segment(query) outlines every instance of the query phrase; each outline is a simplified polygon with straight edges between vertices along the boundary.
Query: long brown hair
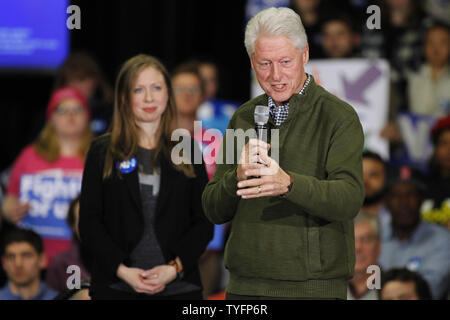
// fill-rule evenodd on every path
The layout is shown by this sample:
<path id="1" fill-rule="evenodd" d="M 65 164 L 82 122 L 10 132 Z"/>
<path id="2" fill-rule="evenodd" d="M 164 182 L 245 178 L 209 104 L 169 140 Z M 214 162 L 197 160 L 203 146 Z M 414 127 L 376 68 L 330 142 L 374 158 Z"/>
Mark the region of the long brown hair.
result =
<path id="1" fill-rule="evenodd" d="M 169 74 L 166 69 L 160 61 L 154 57 L 148 55 L 140 54 L 129 59 L 123 65 L 116 80 L 114 96 L 114 112 L 110 132 L 110 143 L 107 150 L 103 174 L 104 179 L 110 176 L 113 172 L 115 161 L 121 161 L 128 160 L 136 154 L 138 149 L 139 133 L 140 129 L 137 125 L 131 109 L 131 93 L 135 82 L 141 71 L 150 67 L 155 69 L 163 75 L 168 92 L 168 101 L 167 106 L 162 115 L 156 134 L 157 145 L 154 154 L 153 163 L 155 164 L 160 154 L 164 153 L 168 159 L 176 142 L 170 140 L 172 133 L 177 127 L 177 111 Z M 175 169 L 182 172 L 188 177 L 195 177 L 194 169 L 192 164 L 183 164 L 176 165 L 171 161 Z"/>
<path id="2" fill-rule="evenodd" d="M 60 156 L 60 145 L 58 137 L 56 132 L 50 122 L 48 121 L 40 133 L 34 145 L 37 154 L 49 162 L 55 162 Z M 89 125 L 87 125 L 85 130 L 81 138 L 81 143 L 77 153 L 77 156 L 84 162 L 86 156 L 90 145 L 94 137 Z"/>

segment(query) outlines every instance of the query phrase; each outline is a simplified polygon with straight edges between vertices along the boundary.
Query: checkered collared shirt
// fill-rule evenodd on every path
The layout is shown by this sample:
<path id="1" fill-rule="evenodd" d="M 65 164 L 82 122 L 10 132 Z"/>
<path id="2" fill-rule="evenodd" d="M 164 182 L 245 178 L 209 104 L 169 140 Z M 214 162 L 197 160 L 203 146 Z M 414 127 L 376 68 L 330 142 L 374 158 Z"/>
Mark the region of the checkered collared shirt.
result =
<path id="1" fill-rule="evenodd" d="M 276 126 L 279 126 L 287 119 L 289 110 L 289 103 L 285 104 L 287 105 L 282 105 L 278 107 L 275 104 L 272 98 L 269 96 L 268 100 L 269 112 L 271 116 L 274 120 Z M 304 92 L 310 81 L 311 77 L 308 73 L 307 75 L 307 79 L 303 87 L 299 93 L 300 94 L 304 94 Z"/>

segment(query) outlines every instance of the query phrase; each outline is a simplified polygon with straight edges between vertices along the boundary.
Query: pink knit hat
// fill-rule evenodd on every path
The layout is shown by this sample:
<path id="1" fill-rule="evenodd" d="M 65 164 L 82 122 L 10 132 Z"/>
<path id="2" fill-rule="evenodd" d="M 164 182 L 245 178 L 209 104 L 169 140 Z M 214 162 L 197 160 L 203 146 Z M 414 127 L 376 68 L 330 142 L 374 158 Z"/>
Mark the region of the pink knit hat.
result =
<path id="1" fill-rule="evenodd" d="M 87 101 L 83 95 L 79 91 L 72 87 L 63 87 L 54 91 L 51 96 L 47 109 L 46 114 L 46 119 L 48 120 L 55 109 L 63 100 L 68 99 L 74 99 L 78 101 L 84 108 L 86 112 L 90 115 L 90 108 Z"/>

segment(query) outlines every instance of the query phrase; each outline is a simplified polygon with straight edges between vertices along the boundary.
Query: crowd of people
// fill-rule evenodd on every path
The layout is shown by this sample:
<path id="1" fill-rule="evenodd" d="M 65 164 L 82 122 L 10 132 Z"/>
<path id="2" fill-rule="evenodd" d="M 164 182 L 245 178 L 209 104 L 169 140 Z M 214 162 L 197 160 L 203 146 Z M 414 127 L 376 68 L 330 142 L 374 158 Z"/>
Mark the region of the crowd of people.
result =
<path id="1" fill-rule="evenodd" d="M 354 269 L 342 271 L 347 277 L 347 300 L 409 300 L 450 299 L 450 20 L 437 8 L 439 1 L 392 0 L 351 2 L 334 10 L 327 10 L 327 0 L 295 0 L 290 6 L 300 17 L 306 32 L 309 51 L 302 51 L 303 65 L 310 59 L 384 58 L 391 64 L 389 118 L 380 135 L 389 142 L 391 155 L 404 144 L 397 120 L 400 111 L 437 117 L 428 138 L 433 143 L 433 151 L 426 169 L 391 162 L 372 151 L 360 148 L 360 127 L 352 119 L 357 117 L 344 103 L 334 102 L 345 110 L 349 126 L 336 129 L 340 132 L 328 154 L 307 148 L 316 144 L 292 147 L 285 156 L 309 154 L 301 169 L 294 166 L 280 175 L 280 189 L 273 193 L 264 190 L 265 184 L 252 184 L 260 174 L 244 174 L 242 170 L 257 170 L 253 167 L 216 165 L 217 154 L 209 152 L 208 145 L 222 143 L 221 137 L 206 138 L 207 129 L 241 128 L 249 102 L 239 108 L 216 102 L 219 69 L 212 61 L 188 59 L 169 72 L 157 58 L 143 54 L 131 57 L 122 64 L 113 88 L 105 79 L 98 63 L 86 52 L 71 53 L 55 76 L 55 85 L 46 109 L 46 124 L 33 144 L 25 147 L 11 166 L 3 174 L 0 220 L 0 299 L 16 300 L 83 299 L 223 299 L 228 286 L 227 299 L 263 295 L 277 282 L 305 277 L 327 271 L 332 276 L 341 270 L 327 270 L 326 262 L 320 263 L 320 255 L 332 248 L 303 248 L 311 258 L 307 267 L 284 255 L 291 247 L 278 236 L 291 234 L 295 205 L 312 216 L 302 219 L 309 229 L 306 236 L 294 235 L 296 240 L 327 238 L 342 246 L 354 240 Z M 245 205 L 230 190 L 244 199 L 265 195 L 295 204 L 261 202 L 264 222 L 274 220 L 277 213 L 284 212 L 283 230 L 273 224 L 256 227 L 257 206 L 254 198 L 251 206 Z M 190 163 L 174 164 L 170 158 L 176 143 L 170 138 L 175 129 L 184 129 L 193 153 L 181 155 Z M 255 37 L 247 48 L 252 66 L 260 77 L 265 71 L 253 55 L 265 53 L 259 29 L 255 29 Z M 381 9 L 381 30 L 368 29 L 364 21 L 366 6 L 376 3 Z M 259 78 L 260 84 L 271 99 L 257 101 L 278 107 L 282 94 Z M 305 73 L 299 96 L 320 90 L 311 75 Z M 266 238 L 264 250 L 277 265 L 264 269 L 258 253 L 261 238 Z M 338 186 L 322 187 L 305 174 L 341 182 L 340 191 L 329 191 Z M 299 190 L 299 180 L 317 193 L 308 199 Z M 279 114 L 271 110 L 274 126 L 282 128 L 293 116 L 278 121 Z M 79 286 L 73 287 L 69 266 L 78 266 Z M 357 214 L 347 218 L 363 191 L 365 195 Z M 289 131 L 290 142 L 297 133 L 304 140 L 305 131 Z M 228 260 L 224 262 L 225 245 L 230 237 Z M 278 292 L 293 294 L 299 288 L 284 288 Z M 341 159 L 331 166 L 325 155 Z M 49 215 L 54 216 L 50 226 L 41 224 Z M 311 126 L 323 118 L 309 118 L 307 126 Z M 358 177 L 358 159 L 362 160 L 362 176 Z M 195 121 L 202 121 L 202 130 L 195 130 Z M 270 146 L 251 144 L 268 152 Z M 294 274 L 303 265 L 309 272 Z M 347 255 L 332 257 L 334 264 Z M 340 196 L 349 198 L 344 208 Z M 259 284 L 249 281 L 252 277 L 260 278 Z M 204 158 L 200 165 L 193 159 L 197 157 Z M 345 240 L 334 233 L 345 232 Z M 353 265 L 349 256 L 344 266 Z M 279 43 L 265 43 L 273 49 Z M 301 104 L 302 96 L 291 105 Z M 305 200 L 316 202 L 310 208 Z"/>

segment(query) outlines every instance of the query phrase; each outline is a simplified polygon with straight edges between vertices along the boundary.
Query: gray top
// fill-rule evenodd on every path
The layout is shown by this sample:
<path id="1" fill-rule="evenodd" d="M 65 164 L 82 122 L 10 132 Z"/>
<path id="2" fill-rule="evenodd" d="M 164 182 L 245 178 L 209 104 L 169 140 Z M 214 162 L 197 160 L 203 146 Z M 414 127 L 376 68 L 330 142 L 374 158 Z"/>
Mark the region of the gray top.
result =
<path id="1" fill-rule="evenodd" d="M 166 264 L 166 262 L 158 242 L 154 228 L 155 215 L 160 186 L 160 180 L 159 167 L 152 167 L 152 162 L 154 150 L 146 149 L 139 147 L 136 157 L 138 162 L 140 190 L 144 221 L 144 231 L 141 239 L 130 255 L 130 263 L 129 267 L 139 268 L 144 270 L 148 270 L 156 266 Z M 165 290 L 158 295 L 172 295 L 184 293 L 201 289 L 200 287 L 184 281 L 177 279 L 167 285 Z M 111 288 L 129 292 L 135 292 L 127 283 L 121 281 L 110 285 Z"/>

